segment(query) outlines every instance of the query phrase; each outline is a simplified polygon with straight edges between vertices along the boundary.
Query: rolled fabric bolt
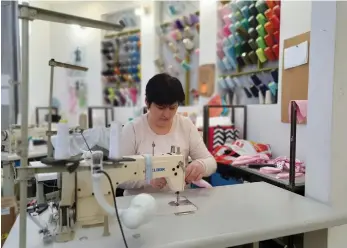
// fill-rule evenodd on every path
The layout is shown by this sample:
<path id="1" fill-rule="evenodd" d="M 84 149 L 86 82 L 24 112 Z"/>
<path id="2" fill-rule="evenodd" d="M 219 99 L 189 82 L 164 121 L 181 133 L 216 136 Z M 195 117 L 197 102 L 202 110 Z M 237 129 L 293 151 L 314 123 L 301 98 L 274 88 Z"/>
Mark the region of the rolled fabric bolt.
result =
<path id="1" fill-rule="evenodd" d="M 240 67 L 244 67 L 245 65 L 245 64 L 241 56 L 237 56 L 236 61 L 237 59 L 237 63 Z"/>
<path id="2" fill-rule="evenodd" d="M 263 63 L 267 61 L 267 59 L 264 53 L 264 50 L 262 48 L 258 48 L 256 51 L 257 56 L 260 62 Z"/>
<path id="3" fill-rule="evenodd" d="M 258 36 L 258 34 L 256 30 L 254 30 L 256 29 L 252 27 L 250 28 L 249 28 L 248 32 L 249 36 L 253 39 L 256 39 Z"/>
<path id="4" fill-rule="evenodd" d="M 247 97 L 248 98 L 252 98 L 252 94 L 250 92 L 247 88 L 243 87 L 245 93 Z"/>
<path id="5" fill-rule="evenodd" d="M 252 63 L 253 64 L 257 64 L 258 60 L 257 56 L 254 51 L 252 51 L 248 53 L 248 57 L 249 57 Z"/>
<path id="6" fill-rule="evenodd" d="M 269 20 L 270 19 L 273 14 L 274 16 L 274 13 L 272 9 L 267 9 L 264 13 L 265 17 Z"/>
<path id="7" fill-rule="evenodd" d="M 274 13 L 278 18 L 279 20 L 280 18 L 280 7 L 277 5 L 273 7 L 273 11 Z"/>
<path id="8" fill-rule="evenodd" d="M 258 37 L 256 40 L 258 47 L 264 49 L 266 48 L 266 45 L 264 40 L 263 37 Z"/>
<path id="9" fill-rule="evenodd" d="M 258 47 L 256 43 L 253 39 L 249 39 L 251 40 L 248 40 L 248 43 L 251 48 L 255 51 L 257 48 L 258 50 Z"/>
<path id="10" fill-rule="evenodd" d="M 244 19 L 241 21 L 241 25 L 244 29 L 245 31 L 248 30 L 249 26 L 248 19 L 244 18 L 246 19 Z"/>
<path id="11" fill-rule="evenodd" d="M 273 49 L 268 47 L 264 49 L 264 53 L 268 60 L 271 61 L 275 61 L 276 59 L 276 58 L 272 50 Z"/>
<path id="12" fill-rule="evenodd" d="M 255 5 L 259 13 L 264 13 L 267 9 L 268 7 L 265 1 L 263 0 L 258 0 Z"/>
<path id="13" fill-rule="evenodd" d="M 253 2 L 250 6 L 249 4 L 249 11 L 250 15 L 255 16 L 259 13 L 258 12 L 257 8 L 256 8 L 254 3 Z"/>
<path id="14" fill-rule="evenodd" d="M 223 33 L 224 37 L 229 37 L 227 36 L 231 35 L 231 31 L 229 30 L 229 26 L 227 25 L 226 24 L 223 28 Z"/>
<path id="15" fill-rule="evenodd" d="M 273 26 L 271 22 L 267 22 L 264 26 L 264 28 L 268 34 L 273 34 L 274 30 L 273 31 Z"/>
<path id="16" fill-rule="evenodd" d="M 248 6 L 244 6 L 244 8 L 243 6 L 241 10 L 243 17 L 244 15 L 244 18 L 248 19 L 250 17 L 249 8 Z"/>
<path id="17" fill-rule="evenodd" d="M 265 42 L 268 47 L 272 47 L 274 45 L 274 41 L 272 35 L 269 35 L 269 34 L 264 37 Z"/>
<path id="18" fill-rule="evenodd" d="M 271 9 L 275 6 L 275 2 L 272 0 L 266 0 L 266 3 L 269 9 Z"/>
<path id="19" fill-rule="evenodd" d="M 250 27 L 256 28 L 256 27 L 258 24 L 256 19 L 255 16 L 252 16 L 248 18 L 248 22 Z"/>
<path id="20" fill-rule="evenodd" d="M 248 34 L 248 32 L 244 31 L 246 30 L 242 28 L 238 28 L 236 32 L 237 32 L 237 33 L 242 39 L 242 41 L 248 40 L 250 38 Z"/>
<path id="21" fill-rule="evenodd" d="M 254 75 L 251 75 L 250 79 L 252 80 L 253 84 L 257 86 L 261 85 L 262 82 L 261 81 L 257 75 L 253 74 Z"/>
<path id="22" fill-rule="evenodd" d="M 276 15 L 272 15 L 269 21 L 271 22 L 274 28 L 274 30 L 279 30 L 280 26 L 280 21 Z"/>
<path id="23" fill-rule="evenodd" d="M 232 68 L 232 67 L 227 58 L 228 57 L 224 57 L 222 60 L 222 61 L 224 65 L 227 70 L 231 70 Z"/>
<path id="24" fill-rule="evenodd" d="M 244 52 L 244 54 L 243 52 L 241 56 L 242 58 L 242 59 L 245 64 L 245 65 L 249 65 L 252 64 L 252 63 L 246 52 Z"/>
<path id="25" fill-rule="evenodd" d="M 277 60 L 278 58 L 279 60 L 279 45 L 277 44 L 273 46 L 272 49 L 274 54 Z"/>
<path id="26" fill-rule="evenodd" d="M 259 13 L 256 17 L 257 20 L 260 25 L 264 25 L 267 21 L 266 17 L 261 13 Z"/>
<path id="27" fill-rule="evenodd" d="M 262 25 L 258 25 L 256 28 L 256 29 L 258 33 L 259 37 L 264 37 L 266 35 L 264 27 Z"/>
<path id="28" fill-rule="evenodd" d="M 279 43 L 280 39 L 280 32 L 278 31 L 276 31 L 273 33 L 276 43 Z"/>
<path id="29" fill-rule="evenodd" d="M 249 89 L 253 96 L 256 98 L 259 96 L 259 91 L 256 86 L 254 86 L 254 85 L 249 88 Z"/>
<path id="30" fill-rule="evenodd" d="M 277 94 L 278 89 L 278 85 L 274 82 L 270 82 L 268 85 L 268 87 L 273 96 L 276 96 Z"/>

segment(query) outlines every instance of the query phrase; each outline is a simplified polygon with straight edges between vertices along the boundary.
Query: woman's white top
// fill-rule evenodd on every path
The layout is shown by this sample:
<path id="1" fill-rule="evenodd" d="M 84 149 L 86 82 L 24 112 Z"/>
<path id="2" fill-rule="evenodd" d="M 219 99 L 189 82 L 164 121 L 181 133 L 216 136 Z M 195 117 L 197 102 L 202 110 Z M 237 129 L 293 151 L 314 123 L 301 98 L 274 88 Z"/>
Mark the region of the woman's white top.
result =
<path id="1" fill-rule="evenodd" d="M 200 134 L 195 126 L 190 119 L 179 114 L 175 115 L 171 129 L 169 133 L 165 135 L 157 135 L 149 126 L 147 118 L 147 113 L 137 118 L 133 121 L 125 125 L 122 131 L 121 150 L 121 155 L 123 156 L 147 154 L 152 154 L 153 150 L 152 144 L 155 143 L 154 154 L 170 153 L 171 146 L 180 147 L 181 153 L 185 155 L 186 164 L 188 164 L 188 156 L 193 160 L 198 160 L 205 168 L 205 176 L 209 176 L 216 171 L 216 162 L 214 158 L 207 149 Z M 118 187 L 126 190 L 125 195 L 129 195 L 143 193 L 149 193 L 158 192 L 159 190 L 153 188 L 144 181 L 131 181 L 123 183 Z M 161 191 L 167 191 L 169 187 L 165 187 Z"/>

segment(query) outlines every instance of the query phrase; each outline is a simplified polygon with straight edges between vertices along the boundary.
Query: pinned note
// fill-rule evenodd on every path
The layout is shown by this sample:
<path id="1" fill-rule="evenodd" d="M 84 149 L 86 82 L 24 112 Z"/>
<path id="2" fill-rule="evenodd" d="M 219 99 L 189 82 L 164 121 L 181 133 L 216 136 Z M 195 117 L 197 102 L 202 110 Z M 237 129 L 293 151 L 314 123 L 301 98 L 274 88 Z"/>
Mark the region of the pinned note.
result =
<path id="1" fill-rule="evenodd" d="M 297 45 L 284 49 L 284 69 L 288 69 L 300 66 L 308 63 L 308 42 L 306 41 Z"/>

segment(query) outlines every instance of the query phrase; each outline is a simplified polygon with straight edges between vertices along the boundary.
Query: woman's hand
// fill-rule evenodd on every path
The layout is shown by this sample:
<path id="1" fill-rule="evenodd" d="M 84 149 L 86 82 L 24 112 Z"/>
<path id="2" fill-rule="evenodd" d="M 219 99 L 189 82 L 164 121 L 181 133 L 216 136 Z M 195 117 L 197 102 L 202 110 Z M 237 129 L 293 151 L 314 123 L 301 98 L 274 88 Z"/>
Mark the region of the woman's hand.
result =
<path id="1" fill-rule="evenodd" d="M 186 177 L 185 179 L 187 183 L 191 183 L 195 181 L 201 180 L 205 172 L 205 167 L 201 163 L 197 161 L 192 161 L 186 168 Z"/>
<path id="2" fill-rule="evenodd" d="M 150 183 L 153 188 L 160 189 L 164 188 L 166 186 L 167 182 L 165 178 L 154 178 L 156 179 L 152 179 L 150 182 Z"/>

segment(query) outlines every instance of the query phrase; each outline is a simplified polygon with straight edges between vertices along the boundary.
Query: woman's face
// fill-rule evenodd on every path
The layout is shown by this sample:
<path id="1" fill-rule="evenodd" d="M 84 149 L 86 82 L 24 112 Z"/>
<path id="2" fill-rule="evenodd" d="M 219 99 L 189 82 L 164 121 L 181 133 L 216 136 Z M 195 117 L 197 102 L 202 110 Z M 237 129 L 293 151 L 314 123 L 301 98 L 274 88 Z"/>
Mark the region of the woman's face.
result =
<path id="1" fill-rule="evenodd" d="M 176 113 L 178 108 L 178 104 L 176 103 L 171 105 L 167 105 L 163 106 L 153 103 L 147 108 L 149 109 L 151 118 L 155 125 L 157 125 L 159 127 L 164 127 L 170 125 L 171 125 L 173 119 Z"/>

